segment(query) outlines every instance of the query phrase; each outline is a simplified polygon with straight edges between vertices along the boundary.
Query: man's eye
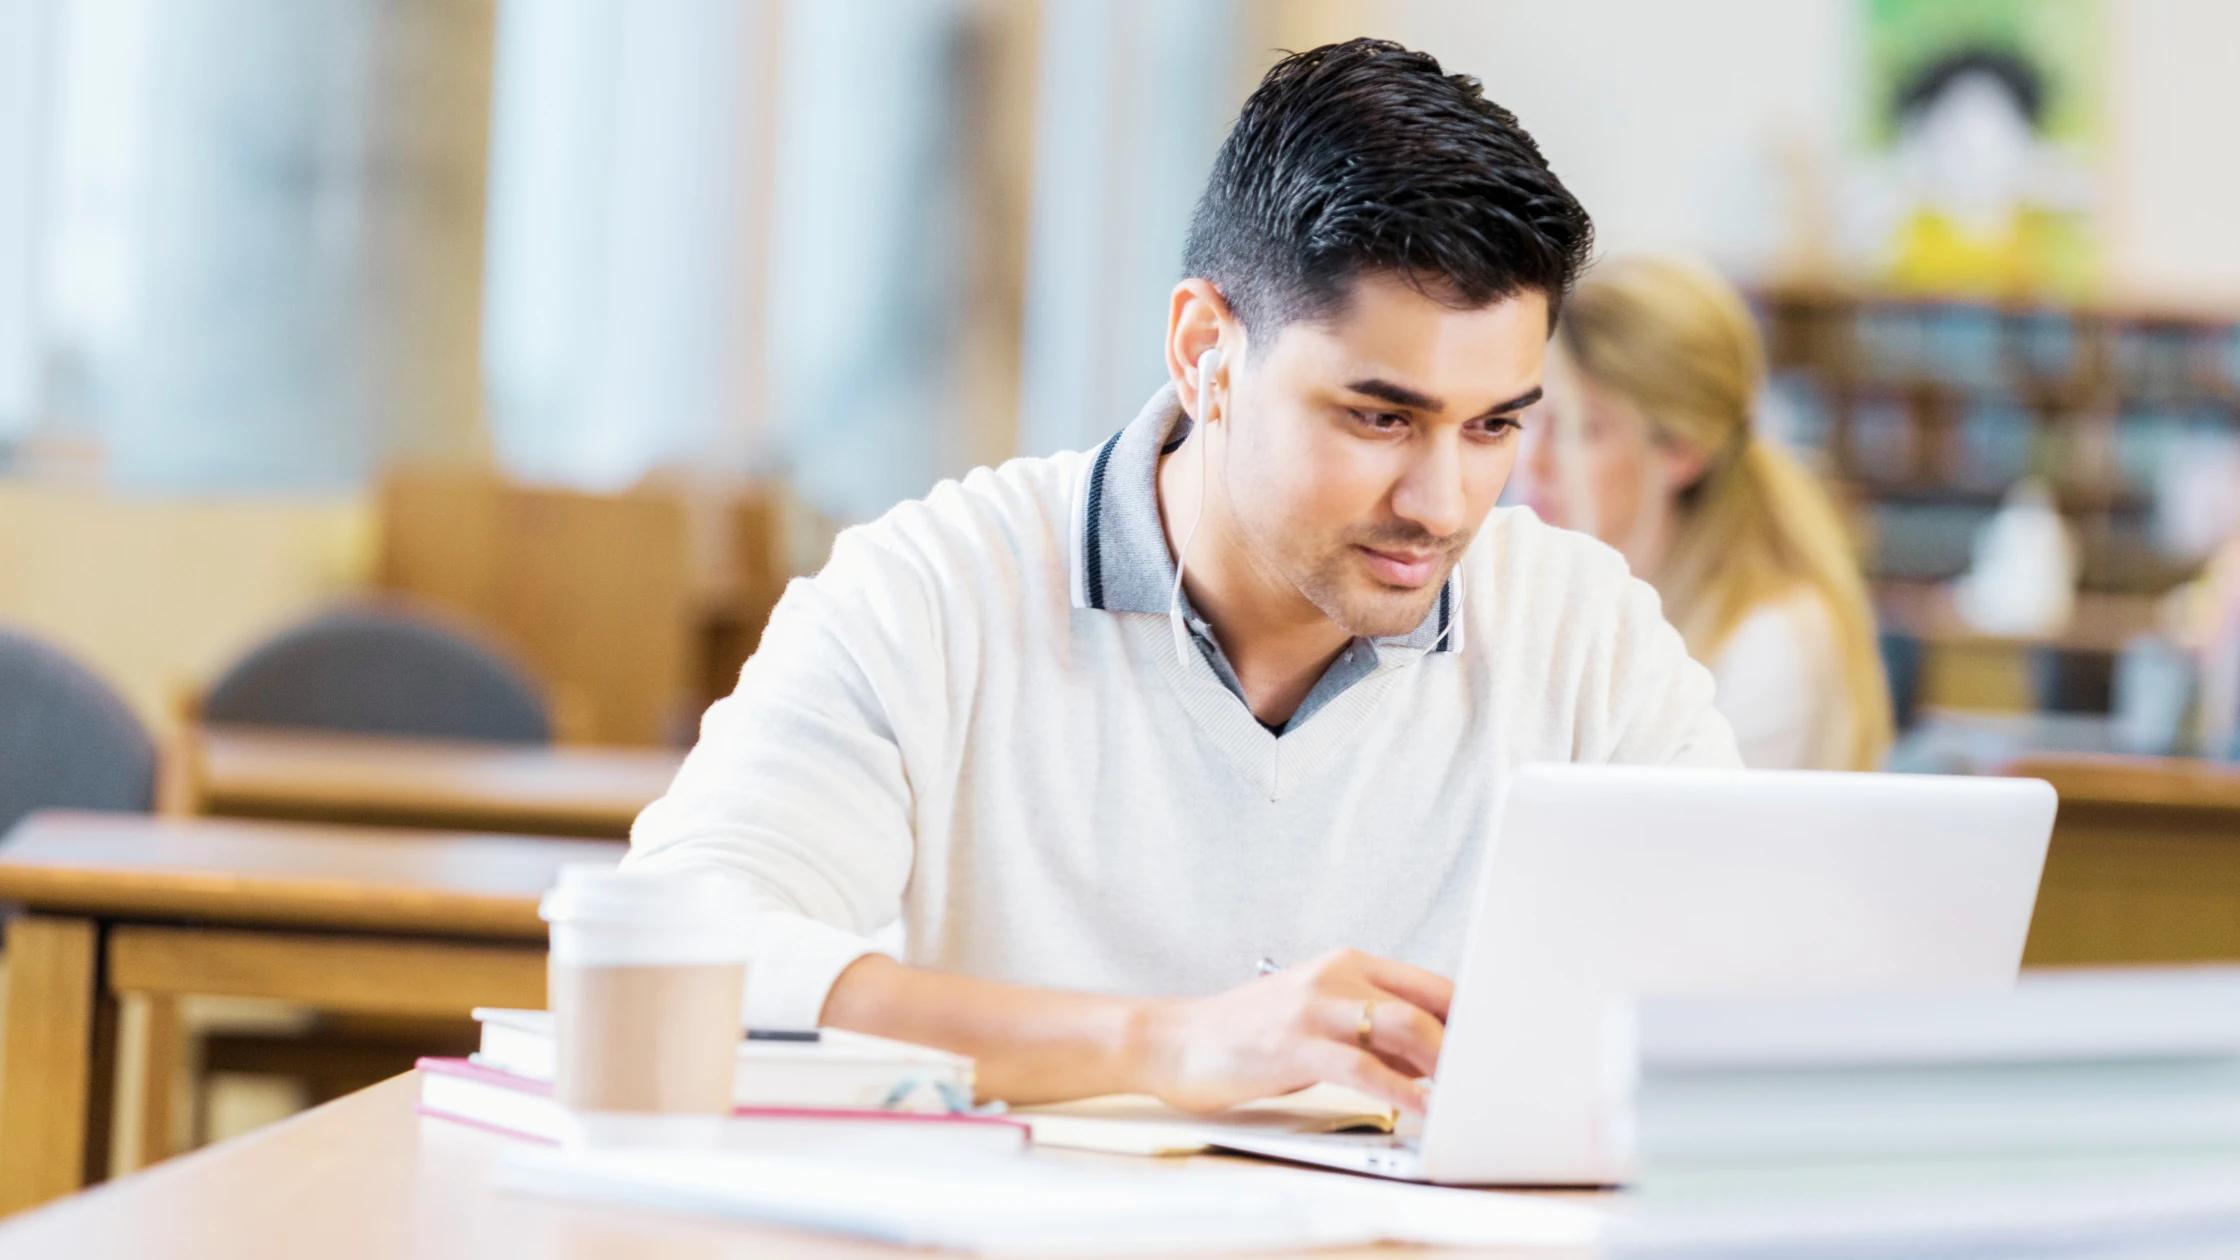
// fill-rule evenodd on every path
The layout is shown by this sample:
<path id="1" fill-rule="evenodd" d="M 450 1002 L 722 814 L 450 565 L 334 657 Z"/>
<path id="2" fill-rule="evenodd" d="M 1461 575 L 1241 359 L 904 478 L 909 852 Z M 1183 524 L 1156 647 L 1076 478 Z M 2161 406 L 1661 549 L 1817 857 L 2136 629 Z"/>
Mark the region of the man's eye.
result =
<path id="1" fill-rule="evenodd" d="M 1354 415 L 1362 424 L 1373 429 L 1387 432 L 1406 426 L 1407 418 L 1399 413 L 1385 412 L 1374 412 L 1355 410 Z"/>
<path id="2" fill-rule="evenodd" d="M 1481 432 L 1491 437 L 1500 437 L 1514 431 L 1520 430 L 1522 426 L 1520 416 L 1511 415 L 1490 418 L 1482 422 L 1479 427 Z"/>

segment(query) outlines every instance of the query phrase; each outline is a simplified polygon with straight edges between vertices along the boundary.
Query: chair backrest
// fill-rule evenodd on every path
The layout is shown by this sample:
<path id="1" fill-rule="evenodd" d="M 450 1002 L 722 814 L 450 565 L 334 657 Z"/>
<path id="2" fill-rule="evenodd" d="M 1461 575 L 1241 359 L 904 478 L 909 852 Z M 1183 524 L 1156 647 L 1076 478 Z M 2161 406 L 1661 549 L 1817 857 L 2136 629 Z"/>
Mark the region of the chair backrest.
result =
<path id="1" fill-rule="evenodd" d="M 487 473 L 401 468 L 384 482 L 380 574 L 381 588 L 461 614 L 484 626 L 535 668 L 561 709 L 564 738 L 602 743 L 665 743 L 690 732 L 693 662 L 701 626 L 689 570 L 687 513 L 674 495 L 659 493 L 604 495 L 508 484 Z"/>
<path id="2" fill-rule="evenodd" d="M 333 611 L 274 636 L 250 651 L 216 680 L 203 703 L 202 716 L 208 722 L 313 728 L 363 733 L 465 738 L 542 743 L 550 740 L 550 722 L 538 690 L 516 667 L 494 651 L 430 617 L 393 606 L 361 605 Z"/>
<path id="3" fill-rule="evenodd" d="M 148 811 L 154 803 L 157 756 L 151 739 L 129 707 L 99 678 L 57 649 L 22 634 L 0 628 L 0 834 L 11 828 L 26 814 L 45 807 Z"/>

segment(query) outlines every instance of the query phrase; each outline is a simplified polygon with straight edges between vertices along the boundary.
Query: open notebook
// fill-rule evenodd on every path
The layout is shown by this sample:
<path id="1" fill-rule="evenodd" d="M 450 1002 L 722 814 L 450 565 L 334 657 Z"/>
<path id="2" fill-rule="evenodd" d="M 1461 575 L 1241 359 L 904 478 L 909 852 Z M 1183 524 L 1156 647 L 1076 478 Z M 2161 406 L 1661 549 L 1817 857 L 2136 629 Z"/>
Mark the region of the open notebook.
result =
<path id="1" fill-rule="evenodd" d="M 1028 1123 L 1036 1145 L 1142 1155 L 1175 1155 L 1202 1152 L 1216 1145 L 1221 1131 L 1241 1129 L 1300 1134 L 1356 1130 L 1393 1132 L 1398 1114 L 1363 1093 L 1340 1086 L 1323 1084 L 1285 1096 L 1251 1102 L 1210 1116 L 1180 1112 L 1147 1095 L 1113 1095 L 1054 1105 L 1013 1109 L 1012 1116 Z"/>

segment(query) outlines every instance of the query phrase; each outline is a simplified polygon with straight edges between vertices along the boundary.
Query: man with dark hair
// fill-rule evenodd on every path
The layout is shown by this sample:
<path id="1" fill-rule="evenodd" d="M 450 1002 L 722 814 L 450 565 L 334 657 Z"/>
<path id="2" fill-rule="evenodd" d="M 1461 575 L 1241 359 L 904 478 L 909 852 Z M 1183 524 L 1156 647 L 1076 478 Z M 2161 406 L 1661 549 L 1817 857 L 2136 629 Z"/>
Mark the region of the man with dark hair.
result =
<path id="1" fill-rule="evenodd" d="M 715 705 L 674 788 L 637 822 L 632 863 L 714 869 L 734 878 L 760 939 L 747 996 L 750 1025 L 832 1024 L 972 1053 L 984 1093 L 1021 1102 L 1130 1091 L 1206 1109 L 1330 1080 L 1419 1111 L 1438 1049 L 1493 805 L 1508 769 L 1533 759 L 1737 766 L 1732 735 L 1711 707 L 1712 683 L 1613 550 L 1494 504 L 1516 456 L 1518 417 L 1536 398 L 1552 316 L 1589 250 L 1590 222 L 1511 115 L 1427 55 L 1359 39 L 1285 58 L 1251 97 L 1221 151 L 1194 219 L 1165 343 L 1171 384 L 1097 450 L 986 468 L 841 536 L 824 571 L 789 588 L 733 696 Z M 898 924 L 899 960 L 869 937 Z M 1295 964 L 1253 979 L 1266 957 Z"/>

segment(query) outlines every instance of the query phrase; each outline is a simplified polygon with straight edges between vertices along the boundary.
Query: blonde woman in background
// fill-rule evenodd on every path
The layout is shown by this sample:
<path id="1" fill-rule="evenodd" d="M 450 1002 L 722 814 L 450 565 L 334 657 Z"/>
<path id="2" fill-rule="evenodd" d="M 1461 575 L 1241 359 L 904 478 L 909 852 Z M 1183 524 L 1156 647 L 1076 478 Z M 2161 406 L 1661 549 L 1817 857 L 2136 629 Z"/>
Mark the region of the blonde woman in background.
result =
<path id="1" fill-rule="evenodd" d="M 1892 742 L 1891 710 L 1866 588 L 1838 513 L 1812 474 L 1784 450 L 1756 434 L 1753 419 L 1765 372 L 1762 343 L 1748 309 L 1733 288 L 1705 267 L 1666 258 L 1620 258 L 1596 264 L 1565 303 L 1546 377 L 1548 399 L 1528 457 L 1528 502 L 1545 520 L 1593 534 L 1623 552 L 1636 574 L 1653 583 L 1692 654 L 1714 670 L 1717 706 L 1733 727 L 1746 764 L 1756 768 L 1870 769 Z"/>

